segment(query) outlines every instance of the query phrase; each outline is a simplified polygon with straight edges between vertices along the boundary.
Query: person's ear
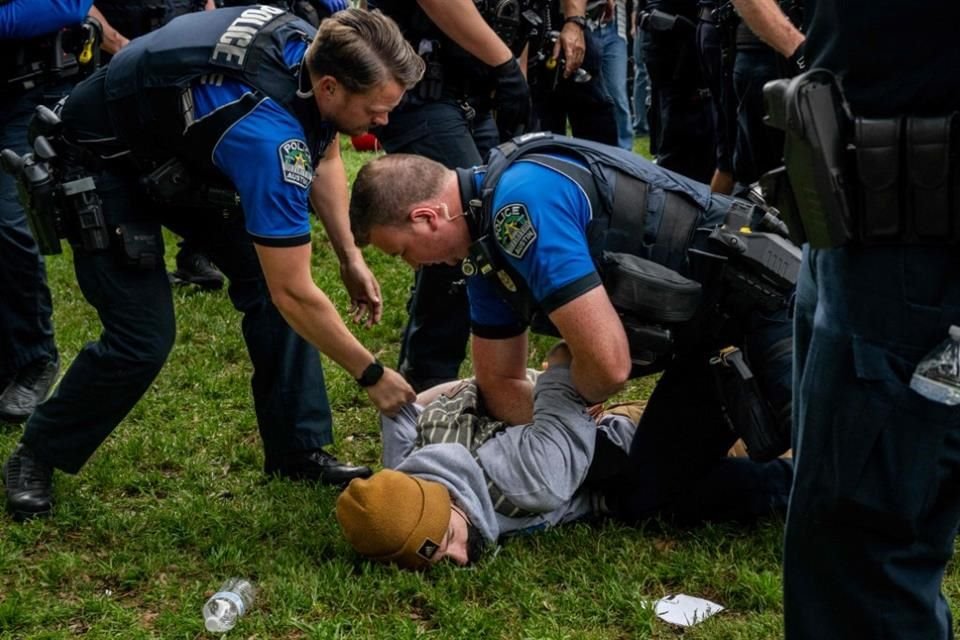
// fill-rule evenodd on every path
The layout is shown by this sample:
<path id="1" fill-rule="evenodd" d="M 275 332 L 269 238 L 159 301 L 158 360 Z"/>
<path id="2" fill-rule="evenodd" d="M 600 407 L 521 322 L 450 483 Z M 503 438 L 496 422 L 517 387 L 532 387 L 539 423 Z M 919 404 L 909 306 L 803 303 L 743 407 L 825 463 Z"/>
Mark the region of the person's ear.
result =
<path id="1" fill-rule="evenodd" d="M 426 206 L 417 206 L 412 208 L 409 215 L 409 220 L 414 223 L 423 222 L 427 223 L 433 230 L 437 225 L 437 212 L 434 208 Z"/>
<path id="2" fill-rule="evenodd" d="M 325 75 L 316 83 L 314 91 L 324 95 L 328 97 L 332 97 L 338 89 L 338 82 L 332 75 Z"/>

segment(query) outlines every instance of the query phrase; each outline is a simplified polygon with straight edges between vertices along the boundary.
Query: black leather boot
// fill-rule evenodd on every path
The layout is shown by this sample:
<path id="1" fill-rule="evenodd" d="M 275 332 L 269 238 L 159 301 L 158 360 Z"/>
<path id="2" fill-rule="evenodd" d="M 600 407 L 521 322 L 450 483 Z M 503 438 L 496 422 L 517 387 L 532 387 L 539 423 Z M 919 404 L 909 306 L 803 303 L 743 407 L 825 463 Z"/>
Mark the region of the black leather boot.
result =
<path id="1" fill-rule="evenodd" d="M 372 470 L 366 466 L 357 466 L 341 462 L 335 457 L 322 449 L 298 452 L 285 455 L 279 460 L 268 460 L 265 466 L 265 472 L 269 475 L 275 475 L 293 480 L 318 482 L 322 484 L 341 486 L 348 484 L 353 478 L 366 478 L 372 476 Z"/>
<path id="2" fill-rule="evenodd" d="M 52 508 L 52 482 L 53 468 L 46 464 L 32 457 L 32 452 L 20 442 L 3 466 L 2 473 L 6 489 L 6 507 L 16 521 L 23 521 L 31 518 L 48 516 Z"/>

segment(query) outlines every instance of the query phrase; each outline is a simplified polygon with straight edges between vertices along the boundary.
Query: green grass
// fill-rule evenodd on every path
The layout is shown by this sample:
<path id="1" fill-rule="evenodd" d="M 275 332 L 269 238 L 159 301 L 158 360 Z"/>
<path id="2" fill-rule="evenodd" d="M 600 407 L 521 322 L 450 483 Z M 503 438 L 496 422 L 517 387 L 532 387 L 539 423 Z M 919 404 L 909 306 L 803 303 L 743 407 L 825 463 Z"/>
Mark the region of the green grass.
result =
<path id="1" fill-rule="evenodd" d="M 248 385 L 250 367 L 239 331 L 239 317 L 224 294 L 175 289 L 179 335 L 167 365 L 139 404 L 78 476 L 56 475 L 56 517 L 19 526 L 0 516 L 0 638 L 205 638 L 200 612 L 203 601 L 228 575 L 250 576 L 261 589 L 254 607 L 230 638 L 411 638 L 624 639 L 629 638 L 746 639 L 776 638 L 782 633 L 779 561 L 782 522 L 771 521 L 749 529 L 713 526 L 690 529 L 580 524 L 514 540 L 470 570 L 443 566 L 426 575 L 405 573 L 359 560 L 340 536 L 333 514 L 336 490 L 263 479 L 262 456 Z M 328 388 L 335 415 L 336 454 L 356 462 L 379 463 L 377 415 L 348 375 L 328 362 Z M 98 319 L 79 293 L 68 254 L 48 260 L 58 344 L 65 364 L 99 331 Z M 383 287 L 386 311 L 382 324 L 370 330 L 355 329 L 361 340 L 387 363 L 395 363 L 411 274 L 403 263 L 368 252 L 368 259 Z M 654 617 L 648 603 L 677 591 L 712 598 L 728 610 L 682 634 Z M 315 235 L 314 277 L 342 310 L 347 306 L 333 255 L 320 230 Z M 0 426 L 0 453 L 5 457 L 19 437 L 19 428 Z M 535 340 L 531 364 L 541 361 L 547 341 Z M 351 176 L 366 157 L 346 152 Z M 956 571 L 948 579 L 949 593 L 958 593 Z M 649 383 L 631 389 L 637 395 L 649 392 Z"/>

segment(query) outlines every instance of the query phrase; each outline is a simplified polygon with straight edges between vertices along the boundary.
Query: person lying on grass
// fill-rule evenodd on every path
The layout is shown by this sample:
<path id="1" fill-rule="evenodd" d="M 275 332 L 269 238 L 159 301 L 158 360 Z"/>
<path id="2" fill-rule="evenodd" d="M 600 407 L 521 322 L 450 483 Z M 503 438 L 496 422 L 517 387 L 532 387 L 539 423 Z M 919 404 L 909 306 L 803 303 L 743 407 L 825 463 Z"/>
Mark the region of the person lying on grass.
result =
<path id="1" fill-rule="evenodd" d="M 785 510 L 792 476 L 792 461 L 783 458 L 764 463 L 726 455 L 736 438 L 721 418 L 689 424 L 685 432 L 654 433 L 630 417 L 609 411 L 598 417 L 576 392 L 570 378 L 571 353 L 562 341 L 547 354 L 547 369 L 536 378 L 533 423 L 510 426 L 485 416 L 482 401 L 470 379 L 428 389 L 395 417 L 381 416 L 384 469 L 368 479 L 354 479 L 337 499 L 336 516 L 347 541 L 363 557 L 409 569 L 424 569 L 446 558 L 462 567 L 476 562 L 484 549 L 508 534 L 537 530 L 579 519 L 605 516 L 631 523 L 657 515 L 688 523 L 706 520 L 750 520 Z"/>

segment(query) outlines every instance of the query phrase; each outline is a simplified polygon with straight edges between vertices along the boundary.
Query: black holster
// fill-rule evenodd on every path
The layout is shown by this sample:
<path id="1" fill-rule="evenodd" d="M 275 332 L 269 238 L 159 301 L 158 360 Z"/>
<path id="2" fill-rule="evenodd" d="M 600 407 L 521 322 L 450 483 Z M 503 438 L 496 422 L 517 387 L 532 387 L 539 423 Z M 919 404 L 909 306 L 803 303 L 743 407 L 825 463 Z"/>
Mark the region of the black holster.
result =
<path id="1" fill-rule="evenodd" d="M 795 243 L 809 242 L 813 248 L 832 248 L 852 241 L 862 244 L 911 244 L 932 245 L 955 244 L 960 240 L 960 164 L 957 157 L 957 113 L 934 117 L 902 116 L 879 119 L 851 116 L 836 77 L 827 70 L 815 69 L 789 80 L 772 81 L 763 88 L 768 124 L 785 131 L 784 161 L 787 173 L 773 172 L 761 178 L 761 186 L 774 197 Z"/>
<path id="2" fill-rule="evenodd" d="M 789 449 L 791 445 L 791 421 L 789 415 L 779 417 L 763 395 L 744 353 L 736 347 L 726 347 L 709 360 L 725 416 L 731 429 L 743 440 L 751 459 L 761 462 L 772 460 Z"/>

